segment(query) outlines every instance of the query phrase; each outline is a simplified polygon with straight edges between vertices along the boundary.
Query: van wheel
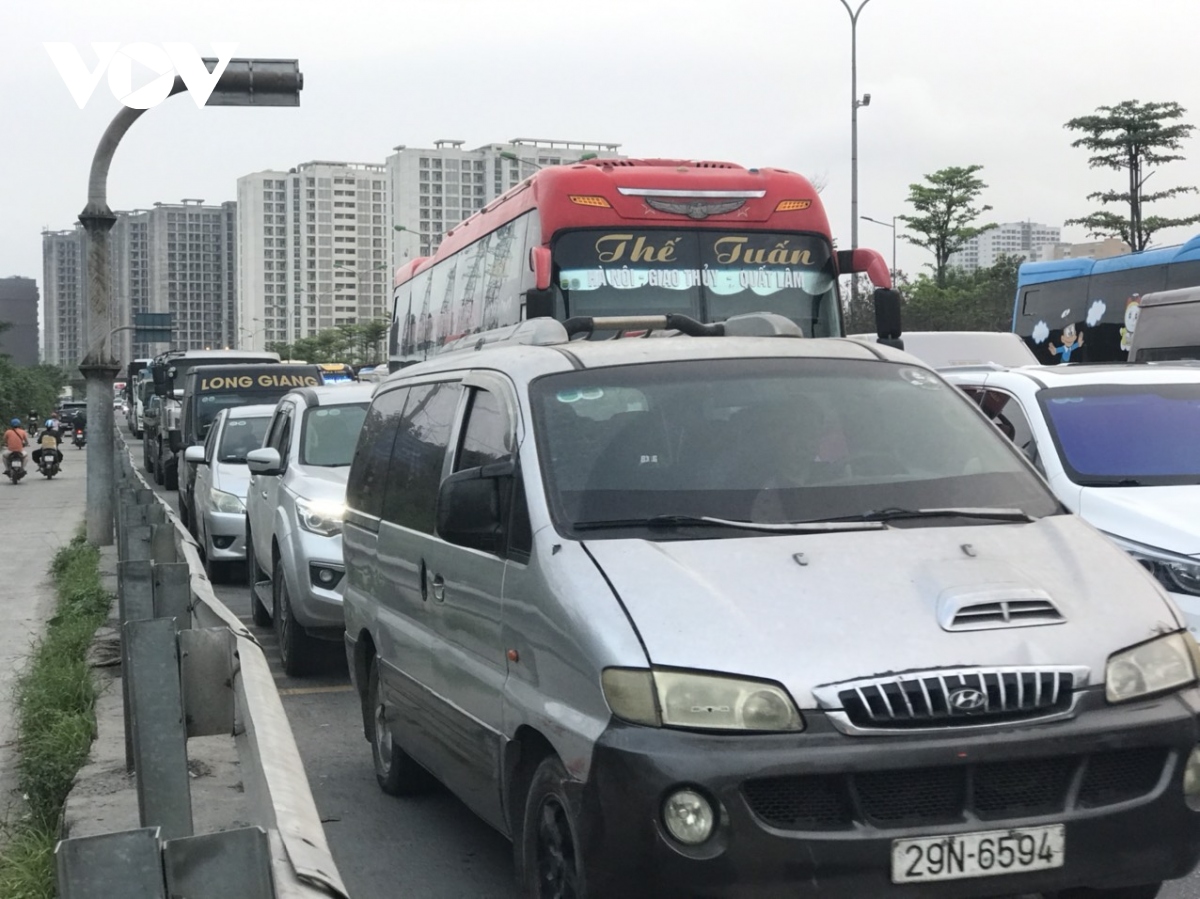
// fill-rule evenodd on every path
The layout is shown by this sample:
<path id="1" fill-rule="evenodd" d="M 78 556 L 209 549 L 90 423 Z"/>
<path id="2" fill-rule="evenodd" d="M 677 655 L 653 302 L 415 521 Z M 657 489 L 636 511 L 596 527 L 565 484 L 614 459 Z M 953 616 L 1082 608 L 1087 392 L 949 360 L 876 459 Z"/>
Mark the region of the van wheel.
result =
<path id="1" fill-rule="evenodd" d="M 252 619 L 254 624 L 261 627 L 271 626 L 271 613 L 260 600 L 255 588 L 257 583 L 266 579 L 265 573 L 259 568 L 253 547 L 252 535 L 247 528 L 246 541 L 246 557 L 247 579 L 250 590 Z"/>
<path id="2" fill-rule="evenodd" d="M 526 799 L 521 831 L 514 843 L 521 896 L 531 899 L 586 899 L 587 893 L 582 860 L 579 856 L 578 832 L 565 789 L 568 777 L 558 756 L 550 755 L 541 762 L 534 773 Z"/>
<path id="3" fill-rule="evenodd" d="M 1160 883 L 1130 887 L 1108 889 L 1090 888 L 1079 888 L 1065 890 L 1052 894 L 1053 899 L 1154 899 L 1159 894 L 1162 884 Z"/>
<path id="4" fill-rule="evenodd" d="M 372 752 L 376 779 L 382 791 L 393 796 L 412 795 L 427 791 L 434 783 L 432 776 L 392 740 L 392 718 L 382 698 L 377 659 L 372 656 L 368 677 L 368 693 L 367 700 L 369 711 L 366 721 Z"/>
<path id="5" fill-rule="evenodd" d="M 295 677 L 307 674 L 311 668 L 313 656 L 317 650 L 315 642 L 295 619 L 292 609 L 283 569 L 282 559 L 275 561 L 272 578 L 273 600 L 273 614 L 283 670 L 289 676 Z"/>

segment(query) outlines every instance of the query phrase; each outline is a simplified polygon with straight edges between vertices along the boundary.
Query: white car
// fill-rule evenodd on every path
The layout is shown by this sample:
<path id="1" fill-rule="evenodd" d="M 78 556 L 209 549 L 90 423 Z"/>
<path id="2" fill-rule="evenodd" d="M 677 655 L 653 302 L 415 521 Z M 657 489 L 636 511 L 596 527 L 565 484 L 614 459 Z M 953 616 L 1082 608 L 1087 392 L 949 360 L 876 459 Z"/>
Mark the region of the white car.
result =
<path id="1" fill-rule="evenodd" d="M 246 560 L 246 522 L 245 503 L 250 478 L 245 458 L 249 452 L 261 446 L 275 405 L 232 406 L 219 412 L 203 445 L 191 446 L 185 452 L 186 461 L 195 465 L 195 528 L 210 580 L 216 582 L 226 579 L 228 569 Z"/>
<path id="2" fill-rule="evenodd" d="M 253 621 L 262 626 L 273 621 L 279 640 L 282 666 L 289 676 L 307 673 L 319 652 L 318 640 L 341 641 L 344 628 L 342 605 L 343 578 L 342 531 L 346 484 L 357 441 L 375 385 L 297 388 L 284 396 L 276 406 L 262 447 L 247 455 L 251 479 L 247 503 L 247 552 Z"/>
<path id="3" fill-rule="evenodd" d="M 902 333 L 903 349 L 932 367 L 940 370 L 953 367 L 992 364 L 1010 367 L 1038 364 L 1038 359 L 1019 335 L 1009 332 L 965 331 L 912 331 Z M 853 339 L 869 343 L 877 343 L 877 335 L 863 333 L 848 335 Z"/>
<path id="4" fill-rule="evenodd" d="M 943 371 L 944 376 L 978 401 L 987 415 L 1034 461 L 1064 505 L 1116 541 L 1151 571 L 1183 611 L 1193 636 L 1200 637 L 1200 437 L 1200 368 L 1183 364 L 1133 365 L 1026 366 L 1011 370 L 966 369 Z"/>

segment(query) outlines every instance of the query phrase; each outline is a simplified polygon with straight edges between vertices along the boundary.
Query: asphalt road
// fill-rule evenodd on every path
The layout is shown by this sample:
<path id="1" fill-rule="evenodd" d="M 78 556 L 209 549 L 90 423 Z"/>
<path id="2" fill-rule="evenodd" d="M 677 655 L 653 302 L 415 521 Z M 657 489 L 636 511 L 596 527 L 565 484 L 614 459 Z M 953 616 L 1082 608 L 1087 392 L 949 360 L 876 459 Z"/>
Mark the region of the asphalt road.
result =
<path id="1" fill-rule="evenodd" d="M 248 588 L 241 583 L 215 585 L 217 596 L 256 634 L 267 654 L 296 739 L 336 863 L 352 899 L 520 899 L 514 887 L 511 843 L 477 818 L 447 791 L 441 789 L 420 798 L 393 798 L 382 793 L 374 780 L 369 744 L 364 740 L 357 698 L 352 689 L 340 644 L 330 644 L 329 658 L 319 674 L 303 678 L 287 678 L 279 664 L 277 642 L 272 629 L 256 627 L 251 621 Z M 1200 870 L 1163 888 L 1158 899 L 1200 899 Z M 154 487 L 176 508 L 175 493 Z M 135 459 L 140 460 L 140 447 L 135 446 Z"/>

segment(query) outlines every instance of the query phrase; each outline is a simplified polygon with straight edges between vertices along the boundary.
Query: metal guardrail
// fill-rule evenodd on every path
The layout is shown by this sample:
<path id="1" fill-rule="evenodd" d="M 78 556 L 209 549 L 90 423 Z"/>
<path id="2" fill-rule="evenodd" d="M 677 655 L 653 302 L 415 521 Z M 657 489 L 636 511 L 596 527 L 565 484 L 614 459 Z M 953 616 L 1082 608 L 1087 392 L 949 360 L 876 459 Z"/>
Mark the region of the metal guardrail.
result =
<path id="1" fill-rule="evenodd" d="M 332 859 L 292 733 L 263 650 L 251 633 L 216 596 L 205 574 L 196 543 L 167 504 L 150 489 L 120 437 L 116 438 L 118 579 L 127 765 L 136 775 L 140 829 L 60 841 L 55 852 L 60 899 L 231 899 L 311 899 L 349 896 Z M 216 833 L 194 835 L 186 743 L 188 737 L 233 734 L 253 826 Z"/>

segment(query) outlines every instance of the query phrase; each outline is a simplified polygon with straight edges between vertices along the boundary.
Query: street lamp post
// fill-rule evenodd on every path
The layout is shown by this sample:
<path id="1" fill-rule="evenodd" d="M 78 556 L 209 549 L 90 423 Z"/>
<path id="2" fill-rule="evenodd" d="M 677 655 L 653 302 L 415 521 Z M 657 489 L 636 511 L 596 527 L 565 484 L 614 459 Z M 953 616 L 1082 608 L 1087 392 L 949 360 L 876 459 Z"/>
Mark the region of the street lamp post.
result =
<path id="1" fill-rule="evenodd" d="M 431 253 L 433 250 L 433 238 L 424 232 L 409 228 L 404 225 L 397 224 L 392 227 L 395 232 L 411 234 L 415 236 L 422 242 L 421 249 L 422 253 Z M 428 246 L 428 250 L 424 249 Z M 407 250 L 405 255 L 407 256 Z"/>
<path id="2" fill-rule="evenodd" d="M 118 144 L 130 127 L 146 110 L 124 107 L 114 118 L 98 143 L 90 170 L 87 207 L 78 216 L 87 236 L 88 299 L 87 310 L 88 350 L 79 367 L 87 383 L 88 424 L 91 432 L 87 445 L 87 540 L 96 545 L 105 546 L 113 544 L 115 436 L 111 387 L 121 363 L 113 356 L 107 337 L 113 327 L 112 288 L 109 249 L 109 233 L 117 219 L 107 204 L 107 175 Z M 296 60 L 231 59 L 205 106 L 298 106 L 303 80 Z M 181 77 L 176 76 L 169 97 L 185 92 L 188 88 Z M 210 72 L 215 70 L 219 60 L 204 59 Z"/>
<path id="3" fill-rule="evenodd" d="M 857 113 L 860 106 L 867 106 L 870 102 L 870 93 L 865 94 L 860 100 L 857 91 L 857 74 L 856 29 L 859 16 L 869 0 L 863 0 L 856 9 L 852 9 L 847 0 L 840 0 L 850 17 L 852 38 L 851 55 L 851 235 L 851 250 L 858 249 L 858 180 L 857 137 Z M 857 277 L 853 277 L 851 283 L 852 298 L 856 301 L 858 297 Z"/>
<path id="4" fill-rule="evenodd" d="M 897 237 L 896 216 L 892 216 L 892 220 L 890 224 L 887 222 L 863 215 L 862 219 L 891 229 L 892 233 L 892 255 L 891 276 L 893 290 L 896 286 L 897 264 L 896 259 Z"/>

